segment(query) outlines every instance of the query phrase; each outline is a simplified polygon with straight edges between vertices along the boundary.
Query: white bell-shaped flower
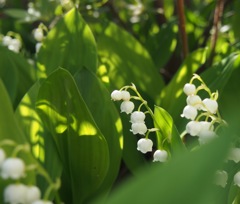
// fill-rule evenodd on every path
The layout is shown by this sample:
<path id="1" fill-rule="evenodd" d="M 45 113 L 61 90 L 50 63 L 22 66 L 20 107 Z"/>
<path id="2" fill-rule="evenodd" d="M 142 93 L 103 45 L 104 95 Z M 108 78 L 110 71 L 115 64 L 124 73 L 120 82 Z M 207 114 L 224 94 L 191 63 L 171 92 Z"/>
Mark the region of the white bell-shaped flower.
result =
<path id="1" fill-rule="evenodd" d="M 131 114 L 130 118 L 130 122 L 133 123 L 144 123 L 145 117 L 146 117 L 144 113 L 140 111 L 135 111 Z"/>
<path id="2" fill-rule="evenodd" d="M 6 155 L 4 150 L 0 148 L 0 168 L 2 164 L 6 158 Z"/>
<path id="3" fill-rule="evenodd" d="M 42 45 L 41 41 L 40 43 L 39 41 L 37 44 L 36 42 L 35 48 L 35 52 L 38 53 Z"/>
<path id="4" fill-rule="evenodd" d="M 3 179 L 9 179 L 7 178 L 16 179 L 20 179 L 18 178 L 24 177 L 25 168 L 25 164 L 24 164 L 23 160 L 22 160 L 18 158 L 7 158 L 2 164 L 1 171 L 1 175 Z"/>
<path id="5" fill-rule="evenodd" d="M 13 37 L 8 36 L 4 36 L 2 39 L 2 44 L 5 46 L 9 46 L 11 44 L 12 38 Z"/>
<path id="6" fill-rule="evenodd" d="M 184 107 L 186 108 L 183 109 L 183 114 L 182 112 L 181 117 L 184 117 L 188 119 L 194 120 L 196 117 L 198 113 L 197 109 L 195 107 L 188 105 Z"/>
<path id="7" fill-rule="evenodd" d="M 233 178 L 234 182 L 234 185 L 238 185 L 236 186 L 240 187 L 240 171 L 238 171 L 234 176 L 234 180 Z"/>
<path id="8" fill-rule="evenodd" d="M 12 38 L 10 45 L 9 44 L 8 49 L 14 52 L 18 53 L 20 51 L 21 47 L 21 45 L 22 45 L 20 40 L 16 38 L 14 38 L 13 40 Z"/>
<path id="9" fill-rule="evenodd" d="M 44 38 L 44 34 L 42 29 L 41 28 L 37 28 L 33 31 L 34 39 L 37 40 L 39 42 L 41 42 Z"/>
<path id="10" fill-rule="evenodd" d="M 224 188 L 225 188 L 226 184 L 227 184 L 228 176 L 227 172 L 222 170 L 221 172 L 221 170 L 217 170 L 215 174 L 215 184 Z"/>
<path id="11" fill-rule="evenodd" d="M 156 161 L 162 162 L 166 162 L 168 158 L 168 154 L 167 151 L 163 150 L 156 150 L 154 153 L 153 158 L 154 158 L 153 162 L 158 162 Z"/>
<path id="12" fill-rule="evenodd" d="M 145 124 L 146 123 L 133 123 L 131 126 L 131 130 L 129 130 L 133 132 L 133 134 L 138 134 L 145 135 L 146 131 L 147 133 L 147 128 Z"/>
<path id="13" fill-rule="evenodd" d="M 35 201 L 31 204 L 54 204 L 50 201 L 42 200 L 38 200 L 36 201 Z"/>
<path id="14" fill-rule="evenodd" d="M 187 104 L 188 105 L 192 106 L 198 109 L 199 110 L 201 110 L 202 106 L 202 102 L 201 98 L 197 95 L 189 95 L 186 100 Z"/>
<path id="15" fill-rule="evenodd" d="M 122 100 L 126 101 L 129 101 L 131 96 L 129 92 L 124 90 L 122 92 L 121 90 Z"/>
<path id="16" fill-rule="evenodd" d="M 29 186 L 27 187 L 26 196 L 26 202 L 27 204 L 31 204 L 35 201 L 40 200 L 41 196 L 41 193 L 38 187 L 36 186 Z"/>
<path id="17" fill-rule="evenodd" d="M 186 132 L 190 134 L 192 136 L 197 136 L 198 134 L 201 130 L 201 126 L 200 122 L 196 121 L 191 121 L 187 123 L 186 128 Z"/>
<path id="18" fill-rule="evenodd" d="M 132 112 L 134 109 L 134 103 L 130 101 L 123 101 L 120 106 L 121 112 L 124 112 L 128 114 L 132 113 Z"/>
<path id="19" fill-rule="evenodd" d="M 152 140 L 145 138 L 141 138 L 137 143 L 137 150 L 140 151 L 145 154 L 145 153 L 153 151 L 152 150 L 153 143 Z"/>
<path id="20" fill-rule="evenodd" d="M 235 162 L 236 163 L 238 163 L 240 160 L 240 148 L 231 148 L 231 149 L 228 155 L 228 160 L 231 160 Z"/>
<path id="21" fill-rule="evenodd" d="M 212 100 L 212 99 L 207 98 L 202 101 L 203 103 L 203 105 L 202 110 L 207 111 L 208 111 L 213 114 L 214 114 L 216 113 L 218 108 L 218 104 L 216 100 Z"/>
<path id="22" fill-rule="evenodd" d="M 11 184 L 7 186 L 4 191 L 4 201 L 5 203 L 14 204 L 26 204 L 26 197 L 27 187 L 25 185 L 21 184 Z"/>
<path id="23" fill-rule="evenodd" d="M 184 86 L 183 90 L 186 95 L 191 95 L 195 94 L 196 88 L 194 84 L 186 83 Z"/>
<path id="24" fill-rule="evenodd" d="M 201 145 L 205 144 L 211 141 L 218 136 L 216 134 L 214 131 L 210 130 L 202 130 L 198 133 L 199 139 L 200 146 Z"/>
<path id="25" fill-rule="evenodd" d="M 122 100 L 122 95 L 121 91 L 117 90 L 115 90 L 111 93 L 111 97 L 113 101 L 117 101 Z"/>

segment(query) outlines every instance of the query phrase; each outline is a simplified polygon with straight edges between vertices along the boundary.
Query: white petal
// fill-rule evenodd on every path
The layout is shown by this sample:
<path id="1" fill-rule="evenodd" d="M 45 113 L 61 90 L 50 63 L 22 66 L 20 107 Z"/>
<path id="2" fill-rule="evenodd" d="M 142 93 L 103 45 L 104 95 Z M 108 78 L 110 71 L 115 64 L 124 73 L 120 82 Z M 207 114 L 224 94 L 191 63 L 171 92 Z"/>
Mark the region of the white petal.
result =
<path id="1" fill-rule="evenodd" d="M 122 99 L 122 100 L 127 101 L 129 101 L 131 96 L 130 97 L 130 93 L 127 91 L 121 91 Z"/>
<path id="2" fill-rule="evenodd" d="M 135 111 L 131 114 L 130 121 L 132 123 L 144 123 L 145 118 L 145 114 L 143 112 L 139 111 Z"/>
<path id="3" fill-rule="evenodd" d="M 143 138 L 139 140 L 137 144 L 137 150 L 143 152 L 141 153 L 151 152 L 152 150 L 153 142 L 149 139 Z"/>
<path id="4" fill-rule="evenodd" d="M 198 113 L 196 108 L 192 106 L 188 105 L 184 107 L 186 108 L 183 109 L 183 114 L 182 112 L 181 116 L 186 118 L 189 119 L 194 120 L 196 117 Z"/>
<path id="5" fill-rule="evenodd" d="M 111 96 L 112 100 L 117 101 L 122 100 L 122 96 L 121 91 L 118 90 L 114 90 L 111 94 Z"/>
<path id="6" fill-rule="evenodd" d="M 186 85 L 185 83 L 183 90 L 186 95 L 191 95 L 195 94 L 196 88 L 194 84 L 191 84 L 187 83 Z"/>
<path id="7" fill-rule="evenodd" d="M 134 103 L 130 101 L 123 101 L 120 106 L 121 112 L 124 112 L 128 114 L 132 113 L 132 112 L 134 108 Z"/>
<path id="8" fill-rule="evenodd" d="M 146 123 L 133 123 L 131 126 L 132 129 L 130 130 L 134 133 L 132 134 L 138 134 L 145 135 L 146 131 L 147 133 L 147 128 L 145 124 Z"/>
<path id="9" fill-rule="evenodd" d="M 153 156 L 154 158 L 153 162 L 159 161 L 160 162 L 166 162 L 168 158 L 168 154 L 167 151 L 163 150 L 156 150 Z"/>

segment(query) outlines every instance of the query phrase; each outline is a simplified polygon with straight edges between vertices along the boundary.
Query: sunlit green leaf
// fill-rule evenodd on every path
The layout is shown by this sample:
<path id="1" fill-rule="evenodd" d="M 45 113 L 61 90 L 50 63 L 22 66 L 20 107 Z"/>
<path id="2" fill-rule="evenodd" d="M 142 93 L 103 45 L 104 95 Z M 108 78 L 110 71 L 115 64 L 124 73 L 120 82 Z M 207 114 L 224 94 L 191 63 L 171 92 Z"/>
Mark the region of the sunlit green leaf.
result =
<path id="1" fill-rule="evenodd" d="M 118 112 L 115 107 L 115 106 L 111 100 L 110 94 L 104 85 L 93 73 L 86 69 L 85 69 L 76 73 L 74 76 L 76 83 L 84 100 L 92 115 L 99 128 L 103 134 L 108 144 L 110 159 L 110 161 L 108 173 L 102 185 L 101 186 L 100 191 L 108 191 L 113 184 L 117 176 L 119 171 L 122 154 L 123 141 L 122 130 L 122 126 L 121 119 Z"/>
<path id="2" fill-rule="evenodd" d="M 116 25 L 112 23 L 109 23 L 106 29 L 98 39 L 98 46 L 99 54 L 102 65 L 99 67 L 98 72 L 103 81 L 110 84 L 113 88 L 120 88 L 123 86 L 133 83 L 141 90 L 145 92 L 149 96 L 153 99 L 156 99 L 164 85 L 163 80 L 160 75 L 157 71 L 151 58 L 149 54 L 143 46 L 127 32 L 121 29 Z"/>
<path id="3" fill-rule="evenodd" d="M 85 67 L 95 72 L 97 65 L 97 53 L 95 41 L 92 33 L 90 29 L 81 16 L 76 8 L 74 8 L 67 13 L 63 18 L 59 20 L 55 27 L 51 29 L 46 38 L 43 42 L 43 44 L 38 54 L 38 66 L 40 77 L 44 77 L 48 75 L 58 67 L 65 67 L 73 74 L 79 69 Z"/>
<path id="4" fill-rule="evenodd" d="M 161 148 L 163 148 L 169 151 L 173 151 L 173 153 L 180 151 L 183 151 L 185 148 L 179 134 L 177 129 L 174 124 L 172 118 L 167 111 L 162 108 L 158 106 L 155 106 L 154 113 L 155 121 L 155 128 L 160 129 L 157 132 L 159 138 L 162 143 Z"/>
<path id="5" fill-rule="evenodd" d="M 35 105 L 40 85 L 37 81 L 34 86 L 27 92 L 21 101 L 16 110 L 15 115 L 18 123 L 24 132 L 28 141 L 31 146 L 31 150 L 35 158 L 39 161 L 49 174 L 54 181 L 61 176 L 62 167 L 60 162 L 58 153 L 54 142 L 51 133 L 47 130 L 35 109 Z M 37 181 L 38 186 L 41 188 L 42 192 L 48 187 L 48 183 L 40 175 Z"/>
<path id="6" fill-rule="evenodd" d="M 79 92 L 73 78 L 69 72 L 63 69 L 57 69 L 42 84 L 39 91 L 37 103 L 37 109 L 40 116 L 46 126 L 47 126 L 54 137 L 63 166 L 63 171 L 67 181 L 67 183 L 63 183 L 62 187 L 71 193 L 71 198 L 67 199 L 73 202 L 71 203 L 78 204 L 85 202 L 97 191 L 104 179 L 108 171 L 109 159 L 108 147 L 105 139 L 94 121 Z"/>

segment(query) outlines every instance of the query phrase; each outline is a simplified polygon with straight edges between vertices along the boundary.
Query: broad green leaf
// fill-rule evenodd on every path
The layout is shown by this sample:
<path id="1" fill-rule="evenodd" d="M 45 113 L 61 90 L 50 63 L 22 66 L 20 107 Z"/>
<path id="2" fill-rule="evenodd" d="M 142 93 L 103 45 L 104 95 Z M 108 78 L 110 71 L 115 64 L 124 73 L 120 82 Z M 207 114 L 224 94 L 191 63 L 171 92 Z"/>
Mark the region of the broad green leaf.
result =
<path id="1" fill-rule="evenodd" d="M 18 123 L 24 132 L 28 141 L 31 145 L 31 150 L 35 158 L 39 161 L 49 174 L 53 181 L 56 181 L 61 175 L 62 167 L 59 158 L 55 143 L 51 134 L 46 128 L 43 123 L 35 109 L 35 105 L 40 85 L 37 81 L 25 95 L 19 104 L 15 112 L 15 115 Z M 43 192 L 48 187 L 48 183 L 39 175 L 37 182 L 38 185 Z"/>
<path id="2" fill-rule="evenodd" d="M 15 142 L 18 145 L 23 145 L 27 144 L 27 140 L 22 130 L 18 125 L 12 108 L 12 105 L 7 92 L 3 83 L 1 79 L 0 81 L 0 96 L 1 100 L 0 119 L 0 143 L 1 143 L 6 140 L 10 140 Z M 26 165 L 30 165 L 34 164 L 34 161 L 32 156 L 31 153 L 27 153 L 21 152 L 16 156 L 23 158 Z M 25 179 L 23 180 L 28 184 L 35 184 L 35 171 L 29 171 Z M 6 151 L 7 157 L 11 156 L 12 152 L 16 146 L 12 147 L 8 146 L 1 146 L 1 148 L 2 148 Z M 9 181 L 4 181 L 1 177 L 0 179 L 0 193 L 1 191 L 2 193 L 4 188 L 8 183 L 9 185 Z M 0 196 L 0 202 L 3 203 L 3 194 L 1 193 Z"/>
<path id="3" fill-rule="evenodd" d="M 121 119 L 118 112 L 115 107 L 115 106 L 111 100 L 110 94 L 104 85 L 93 73 L 86 69 L 83 69 L 75 74 L 74 77 L 77 85 L 83 98 L 93 117 L 96 123 L 103 134 L 108 144 L 110 160 L 109 161 L 109 168 L 108 173 L 103 182 L 99 191 L 109 191 L 115 180 L 117 176 L 119 171 L 122 154 L 123 139 L 122 132 L 122 126 Z"/>
<path id="4" fill-rule="evenodd" d="M 175 153 L 176 152 L 183 151 L 185 148 L 179 134 L 177 129 L 174 124 L 172 118 L 167 111 L 162 108 L 158 106 L 155 106 L 154 113 L 155 121 L 155 128 L 160 129 L 157 132 L 158 137 L 162 144 L 160 147 L 166 149 L 167 151 Z"/>
<path id="5" fill-rule="evenodd" d="M 11 99 L 11 100 L 15 107 L 19 102 L 23 96 L 28 90 L 31 87 L 35 80 L 35 71 L 33 67 L 20 55 L 13 52 L 4 47 L 0 46 L 0 75 L 7 90 Z"/>
<path id="6" fill-rule="evenodd" d="M 203 204 L 206 196 L 213 193 L 212 185 L 214 173 L 222 163 L 225 158 L 229 145 L 229 137 L 226 135 L 221 137 L 209 144 L 203 146 L 197 150 L 190 152 L 186 152 L 182 154 L 176 155 L 167 163 L 163 165 L 158 163 L 150 168 L 146 168 L 142 170 L 141 176 L 129 180 L 118 189 L 115 192 L 105 204 L 117 204 L 128 203 L 129 201 L 140 204 L 151 203 L 161 203 L 168 204 L 179 203 L 190 204 L 194 203 L 199 204 Z"/>
<path id="7" fill-rule="evenodd" d="M 216 78 L 210 82 L 209 78 L 205 78 L 209 81 L 211 87 L 215 89 L 220 89 L 219 104 L 219 108 L 223 118 L 224 119 L 232 126 L 236 128 L 236 133 L 238 134 L 240 129 L 239 126 L 240 112 L 238 106 L 239 108 L 240 98 L 239 90 L 240 84 L 239 79 L 238 77 L 240 73 L 240 56 L 238 55 L 231 55 L 225 62 L 222 66 L 223 67 L 220 66 L 216 67 L 215 71 L 216 75 L 211 73 L 212 78 Z M 210 72 L 208 76 L 206 72 L 206 77 L 209 77 Z M 217 84 L 221 84 L 218 87 Z"/>
<path id="8" fill-rule="evenodd" d="M 176 21 L 175 19 L 161 26 L 160 31 L 156 34 L 152 36 L 150 36 L 147 40 L 147 47 L 156 65 L 158 70 L 159 70 L 164 67 L 172 55 L 176 47 L 177 43 L 177 38 L 176 40 L 177 34 L 177 28 Z"/>
<path id="9" fill-rule="evenodd" d="M 78 204 L 86 202 L 98 189 L 102 183 L 108 171 L 109 157 L 108 147 L 105 139 L 96 124 L 91 114 L 81 96 L 75 83 L 73 78 L 69 72 L 63 69 L 57 69 L 43 82 L 39 90 L 37 105 L 37 110 L 44 124 L 47 126 L 54 137 L 63 166 L 63 172 L 69 185 L 65 186 L 66 182 L 62 185 L 66 190 L 71 192 L 72 196 L 69 200 L 72 200 L 72 204 Z M 64 200 L 65 202 L 69 202 L 68 200 Z"/>
<path id="10" fill-rule="evenodd" d="M 38 61 L 37 63 L 40 77 L 45 77 L 57 68 L 60 67 L 66 67 L 70 73 L 74 74 L 78 69 L 85 67 L 95 72 L 97 65 L 97 55 L 96 44 L 92 33 L 90 29 L 81 16 L 76 8 L 74 8 L 67 13 L 63 18 L 59 20 L 55 27 L 51 29 L 43 43 L 37 57 Z"/>
<path id="11" fill-rule="evenodd" d="M 164 85 L 163 80 L 160 75 L 157 71 L 151 58 L 149 54 L 143 46 L 135 39 L 129 34 L 121 29 L 116 25 L 110 22 L 104 31 L 98 39 L 98 49 L 101 63 L 102 63 L 98 70 L 99 75 L 103 80 L 105 82 L 110 83 L 111 87 L 118 88 L 118 89 L 126 85 L 133 83 L 141 90 L 146 94 L 153 99 L 156 99 Z"/>

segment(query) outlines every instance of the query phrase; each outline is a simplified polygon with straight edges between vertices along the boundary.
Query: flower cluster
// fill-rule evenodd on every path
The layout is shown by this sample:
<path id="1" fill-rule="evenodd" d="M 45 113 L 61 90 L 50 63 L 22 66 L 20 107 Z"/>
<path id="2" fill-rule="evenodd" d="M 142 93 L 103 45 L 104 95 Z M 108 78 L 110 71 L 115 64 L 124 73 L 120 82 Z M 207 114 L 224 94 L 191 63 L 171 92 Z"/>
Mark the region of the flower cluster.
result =
<path id="1" fill-rule="evenodd" d="M 19 53 L 20 50 L 22 46 L 21 39 L 19 35 L 15 33 L 11 32 L 10 32 L 5 36 L 3 36 L 2 41 L 2 45 L 7 47 L 10 50 L 14 52 Z"/>
<path id="2" fill-rule="evenodd" d="M 41 192 L 39 188 L 37 186 L 33 185 L 25 185 L 25 184 L 21 182 L 21 179 L 26 177 L 27 175 L 27 171 L 31 170 L 33 168 L 29 168 L 25 163 L 24 160 L 18 157 L 17 156 L 18 152 L 22 150 L 27 151 L 28 153 L 29 149 L 28 145 L 18 145 L 14 150 L 11 156 L 7 157 L 7 155 L 4 149 L 0 147 L 0 179 L 7 180 L 11 183 L 7 185 L 4 190 L 3 195 L 4 199 L 4 203 L 15 204 L 21 203 L 22 204 L 52 204 L 52 202 L 51 201 L 43 200 L 41 198 Z M 12 141 L 5 141 L 1 145 L 4 143 L 6 145 L 17 145 Z"/>
<path id="3" fill-rule="evenodd" d="M 150 132 L 159 131 L 156 128 L 148 129 L 145 123 L 145 119 L 147 113 L 151 115 L 152 119 L 154 119 L 154 116 L 152 111 L 147 104 L 147 103 L 142 97 L 139 93 L 134 84 L 131 85 L 133 86 L 125 86 L 123 87 L 119 90 L 114 90 L 111 94 L 111 99 L 115 101 L 119 101 L 123 100 L 120 106 L 121 112 L 125 112 L 126 114 L 130 114 L 130 119 L 131 127 L 130 131 L 135 135 L 138 134 L 142 136 L 144 136 L 144 138 L 139 139 L 137 143 L 137 150 L 143 153 L 152 152 L 153 146 L 153 142 L 152 140 L 148 138 Z M 160 149 L 156 150 L 153 156 L 153 161 L 156 162 L 156 161 L 163 162 L 167 161 L 168 157 L 168 152 L 162 148 Z M 135 112 L 134 110 L 135 106 L 131 99 L 137 100 L 141 102 L 141 103 Z M 134 93 L 135 91 L 136 96 L 131 96 L 131 95 L 129 91 L 126 90 L 131 89 Z M 144 105 L 146 109 L 145 113 L 141 110 Z"/>
<path id="4" fill-rule="evenodd" d="M 216 131 L 217 130 L 216 123 L 219 126 L 225 124 L 225 121 L 221 119 L 220 115 L 218 111 L 218 104 L 217 100 L 218 96 L 218 92 L 211 92 L 211 91 L 199 76 L 195 74 L 192 78 L 189 83 L 185 84 L 183 90 L 187 97 L 186 101 L 187 105 L 184 107 L 183 112 L 181 116 L 186 118 L 190 120 L 186 126 L 186 132 L 192 136 L 198 136 L 199 142 L 200 144 L 204 144 L 211 140 L 217 136 Z M 210 96 L 202 100 L 198 93 L 201 90 L 205 91 L 209 95 Z M 198 80 L 201 84 L 197 88 L 193 82 L 194 80 Z"/>

